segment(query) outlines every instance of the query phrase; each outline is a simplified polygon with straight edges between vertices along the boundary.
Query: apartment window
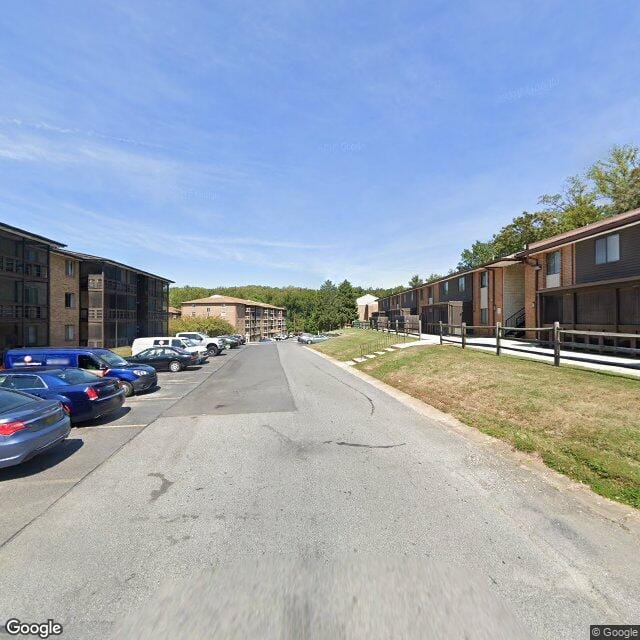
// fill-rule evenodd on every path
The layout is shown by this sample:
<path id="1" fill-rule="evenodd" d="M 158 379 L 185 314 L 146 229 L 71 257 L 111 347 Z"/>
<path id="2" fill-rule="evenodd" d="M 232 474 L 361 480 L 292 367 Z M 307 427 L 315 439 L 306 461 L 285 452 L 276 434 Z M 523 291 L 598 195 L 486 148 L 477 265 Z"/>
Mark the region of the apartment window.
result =
<path id="1" fill-rule="evenodd" d="M 462 277 L 458 279 L 458 289 L 460 293 L 461 293 L 465 292 L 466 282 L 464 277 Z"/>
<path id="2" fill-rule="evenodd" d="M 73 277 L 75 274 L 75 264 L 73 260 L 66 259 L 65 264 L 65 273 L 67 277 Z"/>
<path id="3" fill-rule="evenodd" d="M 75 308 L 76 304 L 75 295 L 75 293 L 65 293 L 65 308 L 71 308 L 69 309 Z"/>
<path id="4" fill-rule="evenodd" d="M 75 326 L 73 325 L 65 325 L 65 340 L 67 341 L 71 341 L 75 339 Z"/>
<path id="5" fill-rule="evenodd" d="M 32 325 L 26 326 L 26 342 L 27 346 L 33 346 L 37 344 L 38 338 L 37 327 Z"/>
<path id="6" fill-rule="evenodd" d="M 487 325 L 488 323 L 488 308 L 482 308 L 481 310 L 481 314 L 480 321 L 482 325 Z"/>
<path id="7" fill-rule="evenodd" d="M 481 288 L 485 288 L 488 287 L 488 273 L 487 271 L 483 271 L 482 273 L 481 271 L 481 285 L 480 283 Z"/>
<path id="8" fill-rule="evenodd" d="M 604 264 L 618 261 L 620 259 L 619 240 L 619 234 L 614 234 L 605 237 L 597 238 L 595 245 L 596 254 L 595 258 L 596 264 Z"/>
<path id="9" fill-rule="evenodd" d="M 547 275 L 555 275 L 560 273 L 560 251 L 556 251 L 547 255 Z"/>
<path id="10" fill-rule="evenodd" d="M 449 281 L 442 283 L 441 288 L 442 286 L 442 293 L 444 296 L 448 295 L 449 291 Z"/>

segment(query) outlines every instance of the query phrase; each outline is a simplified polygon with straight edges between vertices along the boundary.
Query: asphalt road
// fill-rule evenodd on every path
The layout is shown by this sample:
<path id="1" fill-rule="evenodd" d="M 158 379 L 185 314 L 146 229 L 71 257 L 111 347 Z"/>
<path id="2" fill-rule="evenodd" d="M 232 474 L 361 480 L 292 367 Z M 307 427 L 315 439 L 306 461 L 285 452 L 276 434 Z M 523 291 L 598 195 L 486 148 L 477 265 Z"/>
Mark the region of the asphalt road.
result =
<path id="1" fill-rule="evenodd" d="M 134 400 L 116 421 L 75 430 L 64 451 L 0 476 L 0 617 L 36 622 L 51 618 L 64 624 L 64 638 L 589 638 L 589 623 L 640 623 L 640 530 L 636 513 L 559 486 L 494 446 L 430 418 L 295 343 L 251 345 L 215 359 L 197 371 L 162 375 L 160 391 Z"/>

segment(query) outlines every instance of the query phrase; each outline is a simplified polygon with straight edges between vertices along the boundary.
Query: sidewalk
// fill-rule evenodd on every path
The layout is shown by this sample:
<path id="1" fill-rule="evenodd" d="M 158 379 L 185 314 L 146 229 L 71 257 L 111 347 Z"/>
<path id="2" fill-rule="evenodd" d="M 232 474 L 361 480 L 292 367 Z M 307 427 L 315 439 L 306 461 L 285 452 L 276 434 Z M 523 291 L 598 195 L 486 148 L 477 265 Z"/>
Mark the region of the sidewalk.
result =
<path id="1" fill-rule="evenodd" d="M 566 350 L 561 350 L 561 366 L 569 364 L 591 369 L 616 373 L 640 378 L 640 360 L 617 356 Z M 501 341 L 502 355 L 509 355 L 533 359 L 545 362 L 553 362 L 553 349 L 504 338 Z M 473 348 L 490 351 L 495 354 L 495 338 L 489 337 L 468 337 L 467 342 L 467 348 Z M 428 345 L 440 345 L 439 336 L 428 334 L 421 334 L 420 341 L 394 345 L 397 348 L 405 348 Z M 461 336 L 446 336 L 444 344 L 461 344 Z"/>

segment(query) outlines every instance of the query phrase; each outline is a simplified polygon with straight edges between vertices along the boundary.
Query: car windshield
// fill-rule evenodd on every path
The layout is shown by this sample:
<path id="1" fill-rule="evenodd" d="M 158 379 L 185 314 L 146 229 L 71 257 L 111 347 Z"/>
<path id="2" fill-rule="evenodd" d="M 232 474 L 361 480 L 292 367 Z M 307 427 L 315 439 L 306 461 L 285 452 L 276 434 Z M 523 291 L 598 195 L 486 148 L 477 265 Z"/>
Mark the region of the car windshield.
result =
<path id="1" fill-rule="evenodd" d="M 120 356 L 110 351 L 104 351 L 97 354 L 100 359 L 112 367 L 118 367 L 125 366 L 129 363 Z"/>
<path id="2" fill-rule="evenodd" d="M 60 371 L 53 372 L 49 374 L 63 382 L 64 384 L 71 385 L 85 384 L 100 381 L 102 378 L 82 369 L 71 368 Z"/>
<path id="3" fill-rule="evenodd" d="M 22 408 L 35 400 L 34 398 L 16 392 L 0 389 L 0 413 L 5 413 L 20 408 Z"/>

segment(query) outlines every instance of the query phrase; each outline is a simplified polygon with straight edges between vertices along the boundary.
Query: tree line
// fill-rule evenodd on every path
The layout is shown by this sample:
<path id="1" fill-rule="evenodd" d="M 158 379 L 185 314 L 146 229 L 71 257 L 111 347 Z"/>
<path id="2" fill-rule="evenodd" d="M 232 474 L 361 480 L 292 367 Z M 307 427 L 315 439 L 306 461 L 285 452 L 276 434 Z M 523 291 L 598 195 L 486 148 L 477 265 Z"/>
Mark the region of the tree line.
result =
<path id="1" fill-rule="evenodd" d="M 287 312 L 287 323 L 289 331 L 306 331 L 313 332 L 331 330 L 351 323 L 357 316 L 356 298 L 366 294 L 371 294 L 377 297 L 383 297 L 404 289 L 401 285 L 390 289 L 354 286 L 346 279 L 338 285 L 327 279 L 318 289 L 288 286 L 282 287 L 272 287 L 260 285 L 251 285 L 213 288 L 186 286 L 170 288 L 170 305 L 179 308 L 183 302 L 206 297 L 216 294 L 257 301 L 285 308 Z"/>
<path id="2" fill-rule="evenodd" d="M 486 240 L 478 240 L 463 250 L 456 268 L 450 270 L 449 274 L 477 267 L 510 254 L 523 250 L 525 245 L 640 207 L 640 149 L 633 145 L 613 146 L 605 158 L 596 162 L 581 174 L 573 175 L 566 179 L 559 193 L 542 195 L 538 200 L 538 208 L 533 211 L 524 211 Z M 431 274 L 424 280 L 416 273 L 409 282 L 409 287 L 414 288 L 441 278 L 445 274 Z"/>
<path id="3" fill-rule="evenodd" d="M 598 221 L 607 217 L 640 207 L 640 149 L 633 145 L 613 146 L 605 158 L 596 162 L 583 173 L 568 177 L 559 193 L 542 195 L 538 200 L 538 208 L 534 211 L 524 211 L 486 240 L 478 240 L 462 251 L 458 265 L 448 273 L 474 268 L 523 249 L 527 244 Z M 348 324 L 357 317 L 356 298 L 368 293 L 381 298 L 407 289 L 402 285 L 390 288 L 382 288 L 353 286 L 347 279 L 338 285 L 327 279 L 318 289 L 288 286 L 272 287 L 257 285 L 211 288 L 187 286 L 170 288 L 170 305 L 178 307 L 185 301 L 219 294 L 272 304 L 286 309 L 289 330 L 312 331 L 327 330 Z M 419 274 L 413 275 L 408 284 L 411 289 L 439 279 L 445 274 L 432 273 L 423 279 Z"/>
<path id="4" fill-rule="evenodd" d="M 583 173 L 568 177 L 559 193 L 542 195 L 538 200 L 538 209 L 534 211 L 524 211 L 487 240 L 478 240 L 470 247 L 462 251 L 457 270 L 473 268 L 504 256 L 524 249 L 525 245 L 540 240 L 640 207 L 640 150 L 636 145 L 613 146 L 605 158 L 596 162 Z"/>

